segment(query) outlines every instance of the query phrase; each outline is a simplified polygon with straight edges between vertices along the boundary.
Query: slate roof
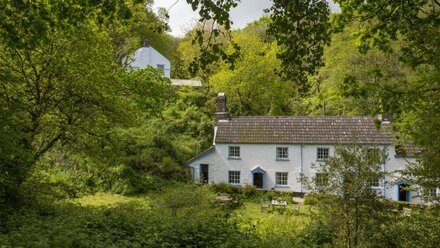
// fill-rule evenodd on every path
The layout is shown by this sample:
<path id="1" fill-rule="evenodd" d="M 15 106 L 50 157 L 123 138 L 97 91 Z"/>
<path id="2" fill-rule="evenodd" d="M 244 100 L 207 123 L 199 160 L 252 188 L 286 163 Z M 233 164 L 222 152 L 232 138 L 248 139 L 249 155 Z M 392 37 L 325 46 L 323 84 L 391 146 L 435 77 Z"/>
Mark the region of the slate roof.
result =
<path id="1" fill-rule="evenodd" d="M 233 117 L 228 122 L 223 121 L 217 122 L 217 130 L 215 140 L 216 143 L 242 143 L 265 144 L 375 144 L 379 145 L 393 144 L 395 141 L 395 137 L 389 124 L 382 124 L 380 129 L 377 129 L 373 118 L 368 116 L 343 117 L 339 116 L 322 116 L 318 117 L 300 116 L 274 116 L 270 117 L 262 116 L 254 116 L 252 117 Z"/>
<path id="2" fill-rule="evenodd" d="M 404 144 L 396 146 L 396 157 L 417 157 L 420 153 L 424 151 L 424 149 L 415 145 L 411 142 L 406 141 L 408 142 Z"/>

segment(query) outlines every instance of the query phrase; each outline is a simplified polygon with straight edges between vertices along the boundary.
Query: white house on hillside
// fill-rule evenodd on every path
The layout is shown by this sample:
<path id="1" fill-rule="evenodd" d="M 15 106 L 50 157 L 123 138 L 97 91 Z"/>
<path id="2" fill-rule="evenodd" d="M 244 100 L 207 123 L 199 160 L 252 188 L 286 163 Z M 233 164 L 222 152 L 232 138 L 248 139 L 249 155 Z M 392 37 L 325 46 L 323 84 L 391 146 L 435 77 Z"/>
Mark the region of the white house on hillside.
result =
<path id="1" fill-rule="evenodd" d="M 407 163 L 416 161 L 415 157 L 410 154 L 405 157 L 400 156 L 396 151 L 394 144 L 396 140 L 389 121 L 383 121 L 381 129 L 377 129 L 373 117 L 363 116 L 350 117 L 332 116 L 310 117 L 286 116 L 229 117 L 226 110 L 226 96 L 220 92 L 218 99 L 213 146 L 189 161 L 187 165 L 191 168 L 193 180 L 208 183 L 219 183 L 224 182 L 232 185 L 241 186 L 248 184 L 264 189 L 272 189 L 296 192 L 306 192 L 305 187 L 298 180 L 301 173 L 308 177 L 315 177 L 320 175 L 312 168 L 312 164 L 318 164 L 334 154 L 335 145 L 354 144 L 360 144 L 387 150 L 389 159 L 382 167 L 383 171 L 394 172 L 393 176 L 382 178 L 372 184 L 374 189 L 386 198 L 403 201 L 418 201 L 415 192 L 407 191 L 409 183 L 399 178 L 401 170 L 405 170 Z M 356 140 L 353 140 L 353 134 L 356 134 Z"/>
<path id="2" fill-rule="evenodd" d="M 128 68 L 135 69 L 143 69 L 149 66 L 162 70 L 165 77 L 170 78 L 172 85 L 179 86 L 184 86 L 201 87 L 202 85 L 200 80 L 190 79 L 171 79 L 171 62 L 164 56 L 151 46 L 146 39 L 142 48 L 137 49 L 134 53 L 126 62 Z"/>
<path id="3" fill-rule="evenodd" d="M 135 51 L 132 58 L 129 59 L 128 67 L 134 69 L 142 69 L 148 67 L 146 66 L 151 66 L 159 69 L 163 71 L 165 77 L 170 78 L 171 76 L 171 62 L 150 45 L 148 41 L 145 41 L 143 46 Z"/>

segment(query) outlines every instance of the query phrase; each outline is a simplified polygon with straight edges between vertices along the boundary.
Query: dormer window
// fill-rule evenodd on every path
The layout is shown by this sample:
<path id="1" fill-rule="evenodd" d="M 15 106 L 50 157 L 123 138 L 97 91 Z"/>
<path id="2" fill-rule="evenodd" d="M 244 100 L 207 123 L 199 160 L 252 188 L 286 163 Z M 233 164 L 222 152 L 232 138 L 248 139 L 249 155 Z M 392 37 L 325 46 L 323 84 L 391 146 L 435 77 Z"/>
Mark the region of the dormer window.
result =
<path id="1" fill-rule="evenodd" d="M 233 159 L 240 159 L 240 147 L 238 146 L 229 146 L 228 157 L 228 158 Z"/>
<path id="2" fill-rule="evenodd" d="M 276 150 L 276 160 L 287 160 L 289 159 L 288 154 L 288 147 L 277 147 Z"/>

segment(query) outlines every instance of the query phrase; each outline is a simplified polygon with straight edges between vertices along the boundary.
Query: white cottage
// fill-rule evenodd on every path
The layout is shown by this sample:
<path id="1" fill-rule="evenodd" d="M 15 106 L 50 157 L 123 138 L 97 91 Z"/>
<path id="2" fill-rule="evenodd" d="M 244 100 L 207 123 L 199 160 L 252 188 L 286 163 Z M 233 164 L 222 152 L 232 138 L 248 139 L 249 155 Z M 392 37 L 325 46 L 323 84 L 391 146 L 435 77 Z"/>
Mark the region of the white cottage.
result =
<path id="1" fill-rule="evenodd" d="M 415 162 L 415 157 L 410 156 L 403 157 L 397 153 L 394 144 L 396 140 L 389 121 L 383 120 L 381 128 L 377 129 L 373 118 L 368 116 L 357 116 L 353 117 L 331 116 L 310 117 L 300 116 L 277 116 L 229 117 L 226 110 L 226 96 L 220 92 L 218 99 L 213 146 L 187 162 L 192 172 L 193 180 L 208 183 L 226 183 L 238 186 L 249 184 L 262 189 L 272 189 L 296 192 L 306 192 L 305 188 L 298 180 L 301 173 L 309 177 L 315 177 L 317 173 L 311 166 L 320 162 L 334 154 L 335 145 L 351 144 L 356 143 L 388 150 L 389 159 L 383 166 L 383 171 L 394 172 L 394 176 L 380 179 L 373 188 L 386 198 L 403 201 L 418 201 L 415 196 L 415 192 L 407 191 L 408 183 L 403 180 L 399 179 L 400 171 L 405 170 L 407 162 Z M 352 141 L 355 133 L 356 140 Z"/>
<path id="2" fill-rule="evenodd" d="M 135 51 L 132 58 L 128 62 L 129 68 L 136 69 L 143 69 L 147 67 L 147 66 L 151 66 L 159 69 L 163 71 L 165 77 L 170 78 L 171 76 L 171 62 L 164 56 L 151 46 L 148 41 L 145 41 L 143 46 Z"/>
<path id="3" fill-rule="evenodd" d="M 149 44 L 148 40 L 145 40 L 143 46 L 135 51 L 133 55 L 127 60 L 124 59 L 124 62 L 129 69 L 144 69 L 149 66 L 162 70 L 164 77 L 170 78 L 171 80 L 171 84 L 176 86 L 180 86 L 201 87 L 202 85 L 201 81 L 196 79 L 172 79 L 171 78 L 171 62 L 164 56 L 155 49 Z"/>

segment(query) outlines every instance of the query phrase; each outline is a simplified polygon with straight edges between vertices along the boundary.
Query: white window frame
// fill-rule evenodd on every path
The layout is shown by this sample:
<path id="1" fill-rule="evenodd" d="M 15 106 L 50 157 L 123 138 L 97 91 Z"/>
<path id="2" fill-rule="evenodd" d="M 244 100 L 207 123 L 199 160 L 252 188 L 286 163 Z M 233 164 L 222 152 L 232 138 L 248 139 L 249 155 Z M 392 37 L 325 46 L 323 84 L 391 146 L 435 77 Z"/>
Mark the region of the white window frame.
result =
<path id="1" fill-rule="evenodd" d="M 240 159 L 241 157 L 241 151 L 240 146 L 228 146 L 228 158 L 231 159 Z"/>
<path id="2" fill-rule="evenodd" d="M 289 160 L 289 151 L 288 147 L 276 147 L 276 160 Z M 286 155 L 284 156 L 279 156 L 281 155 Z"/>
<path id="3" fill-rule="evenodd" d="M 440 196 L 438 188 L 423 188 L 423 193 L 422 193 L 425 198 L 430 201 L 431 201 L 436 198 Z"/>
<path id="4" fill-rule="evenodd" d="M 275 172 L 275 186 L 278 187 L 288 187 L 288 172 Z"/>
<path id="5" fill-rule="evenodd" d="M 231 184 L 240 184 L 241 182 L 241 171 L 235 171 L 232 170 L 228 171 L 228 183 Z"/>
<path id="6" fill-rule="evenodd" d="M 324 161 L 328 159 L 329 157 L 330 159 L 330 148 L 328 147 L 317 147 L 317 152 L 316 161 Z M 321 153 L 320 152 L 321 149 L 322 151 L 327 150 L 327 156 L 325 158 L 321 157 L 320 156 Z"/>
<path id="7" fill-rule="evenodd" d="M 377 189 L 382 188 L 382 180 L 380 177 L 376 179 L 373 179 L 369 180 L 369 186 L 374 189 Z"/>

